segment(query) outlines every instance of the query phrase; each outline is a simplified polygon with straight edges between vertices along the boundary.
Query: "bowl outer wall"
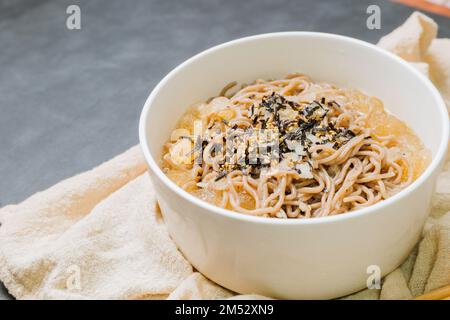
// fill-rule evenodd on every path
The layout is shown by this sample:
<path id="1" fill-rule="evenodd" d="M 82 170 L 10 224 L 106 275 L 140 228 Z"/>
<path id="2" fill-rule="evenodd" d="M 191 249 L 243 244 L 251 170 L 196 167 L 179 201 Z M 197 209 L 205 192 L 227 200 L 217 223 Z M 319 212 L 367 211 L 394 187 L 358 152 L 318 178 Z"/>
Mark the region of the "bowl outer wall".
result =
<path id="1" fill-rule="evenodd" d="M 257 293 L 280 298 L 331 298 L 347 294 L 364 287 L 368 276 L 367 267 L 371 265 L 379 265 L 382 275 L 390 272 L 403 261 L 419 238 L 422 227 L 427 215 L 437 171 L 442 162 L 444 152 L 440 146 L 435 150 L 433 167 L 419 183 L 394 201 L 384 201 L 383 205 L 368 210 L 346 214 L 346 218 L 335 217 L 290 223 L 273 222 L 269 219 L 245 218 L 233 213 L 223 214 L 223 210 L 215 209 L 204 205 L 200 206 L 162 179 L 153 159 L 149 160 L 150 153 L 147 146 L 146 131 L 148 113 L 142 112 L 140 138 L 146 158 L 149 162 L 151 175 L 169 232 L 183 253 L 194 266 L 209 278 L 226 287 L 241 293 Z M 448 124 L 441 131 L 448 136 Z"/>

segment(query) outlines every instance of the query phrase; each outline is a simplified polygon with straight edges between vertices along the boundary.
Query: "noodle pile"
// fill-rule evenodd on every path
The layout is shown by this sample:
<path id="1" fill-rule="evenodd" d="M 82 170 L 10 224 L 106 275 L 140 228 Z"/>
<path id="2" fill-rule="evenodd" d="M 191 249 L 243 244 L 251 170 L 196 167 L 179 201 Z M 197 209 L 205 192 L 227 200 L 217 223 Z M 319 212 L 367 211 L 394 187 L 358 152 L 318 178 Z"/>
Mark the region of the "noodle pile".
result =
<path id="1" fill-rule="evenodd" d="M 302 74 L 292 74 L 283 79 L 271 81 L 258 80 L 232 94 L 226 94 L 236 83 L 229 85 L 216 97 L 189 110 L 172 133 L 171 140 L 165 147 L 163 159 L 163 168 L 167 175 L 185 190 L 215 205 L 248 215 L 283 218 L 312 218 L 339 214 L 372 205 L 391 196 L 409 185 L 420 173 L 420 166 L 411 162 L 410 151 L 403 147 L 398 135 L 391 135 L 374 129 L 374 121 L 382 122 L 392 116 L 386 113 L 378 99 L 369 97 L 356 90 L 342 89 L 326 83 L 317 83 Z M 409 129 L 397 119 L 403 130 Z"/>

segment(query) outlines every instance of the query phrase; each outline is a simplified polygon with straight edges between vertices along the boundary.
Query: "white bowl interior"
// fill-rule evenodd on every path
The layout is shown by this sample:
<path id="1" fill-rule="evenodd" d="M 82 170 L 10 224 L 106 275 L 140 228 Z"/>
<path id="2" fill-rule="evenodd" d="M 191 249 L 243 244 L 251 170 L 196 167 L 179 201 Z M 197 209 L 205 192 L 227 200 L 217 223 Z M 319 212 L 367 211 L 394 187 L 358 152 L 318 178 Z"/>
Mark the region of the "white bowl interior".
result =
<path id="1" fill-rule="evenodd" d="M 264 35 L 246 38 L 224 44 L 206 51 L 189 60 L 174 70 L 159 84 L 147 101 L 151 105 L 147 115 L 145 128 L 150 152 L 157 163 L 161 155 L 162 146 L 167 140 L 176 123 L 188 106 L 194 103 L 204 101 L 209 97 L 216 95 L 224 85 L 232 81 L 247 83 L 259 78 L 277 78 L 293 72 L 299 72 L 309 75 L 314 79 L 361 90 L 367 94 L 381 98 L 386 108 L 409 125 L 418 135 L 435 156 L 439 149 L 445 129 L 441 104 L 432 85 L 400 59 L 384 52 L 364 42 L 340 36 L 316 33 L 282 33 Z"/>

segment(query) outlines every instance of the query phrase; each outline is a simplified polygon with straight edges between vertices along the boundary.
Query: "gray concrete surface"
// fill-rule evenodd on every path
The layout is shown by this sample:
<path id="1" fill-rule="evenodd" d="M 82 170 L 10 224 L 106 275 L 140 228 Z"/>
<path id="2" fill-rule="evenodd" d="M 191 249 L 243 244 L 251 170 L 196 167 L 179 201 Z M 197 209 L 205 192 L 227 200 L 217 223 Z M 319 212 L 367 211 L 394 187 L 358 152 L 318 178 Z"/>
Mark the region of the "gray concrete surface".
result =
<path id="1" fill-rule="evenodd" d="M 144 1 L 99 0 L 67 1 L 0 0 L 0 206 L 19 202 L 37 191 L 47 188 L 60 180 L 97 165 L 138 142 L 138 119 L 141 108 L 150 91 L 161 78 L 176 65 L 194 54 L 214 45 L 243 36 L 276 31 L 305 30 L 338 33 L 373 42 L 403 22 L 413 9 L 386 1 L 370 0 L 332 0 L 328 1 L 270 0 L 220 1 L 216 0 Z M 81 8 L 82 30 L 70 31 L 65 28 L 66 9 L 69 4 L 78 4 Z M 381 30 L 366 29 L 366 9 L 369 4 L 378 4 L 381 8 Z M 441 25 L 440 36 L 450 38 L 450 24 L 448 18 L 431 15 Z M 3 287 L 0 291 L 0 299 L 11 298 Z"/>

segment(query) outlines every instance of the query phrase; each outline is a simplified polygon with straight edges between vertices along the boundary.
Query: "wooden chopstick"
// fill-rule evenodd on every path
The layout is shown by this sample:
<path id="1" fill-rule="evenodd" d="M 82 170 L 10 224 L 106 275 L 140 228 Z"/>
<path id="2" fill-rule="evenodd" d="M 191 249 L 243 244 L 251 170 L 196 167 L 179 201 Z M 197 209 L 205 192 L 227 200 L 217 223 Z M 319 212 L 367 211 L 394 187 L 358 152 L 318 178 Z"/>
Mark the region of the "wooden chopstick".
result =
<path id="1" fill-rule="evenodd" d="M 447 7 L 443 5 L 434 4 L 434 3 L 424 0 L 393 0 L 393 2 L 395 2 L 410 6 L 421 10 L 425 10 L 433 13 L 438 14 L 445 16 L 450 17 L 450 9 Z"/>
<path id="2" fill-rule="evenodd" d="M 450 299 L 450 285 L 446 285 L 448 286 L 445 286 L 425 294 L 414 298 L 414 300 L 431 300 Z"/>

